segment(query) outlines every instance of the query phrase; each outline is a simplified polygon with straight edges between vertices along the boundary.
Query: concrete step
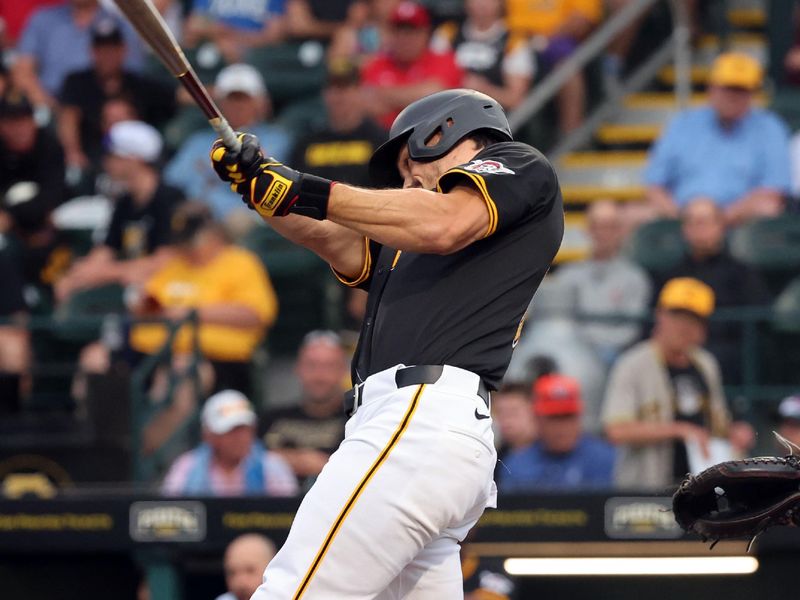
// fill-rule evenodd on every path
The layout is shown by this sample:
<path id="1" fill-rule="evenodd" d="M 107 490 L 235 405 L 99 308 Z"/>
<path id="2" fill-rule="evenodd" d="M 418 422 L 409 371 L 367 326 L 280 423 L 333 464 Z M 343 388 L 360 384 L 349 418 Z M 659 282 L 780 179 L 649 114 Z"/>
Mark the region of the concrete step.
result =
<path id="1" fill-rule="evenodd" d="M 735 27 L 746 29 L 756 29 L 765 27 L 767 22 L 767 0 L 728 0 L 727 15 L 729 23 Z"/>
<path id="2" fill-rule="evenodd" d="M 646 152 L 610 151 L 606 152 L 576 152 L 568 154 L 557 161 L 556 167 L 565 203 L 569 205 L 582 205 L 600 198 L 609 198 L 625 201 L 639 201 L 643 199 L 645 189 L 642 183 L 642 177 L 647 158 Z"/>

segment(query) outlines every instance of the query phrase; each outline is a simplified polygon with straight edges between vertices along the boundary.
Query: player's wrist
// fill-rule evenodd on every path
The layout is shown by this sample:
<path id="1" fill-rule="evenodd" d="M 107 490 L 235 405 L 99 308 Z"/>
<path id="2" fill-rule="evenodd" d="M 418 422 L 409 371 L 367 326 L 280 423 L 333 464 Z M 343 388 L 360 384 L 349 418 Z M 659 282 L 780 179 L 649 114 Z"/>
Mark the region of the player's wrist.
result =
<path id="1" fill-rule="evenodd" d="M 288 212 L 320 220 L 326 219 L 331 190 L 335 182 L 328 179 L 305 173 L 301 173 L 298 179 L 298 193 L 297 200 L 292 203 L 288 208 Z"/>

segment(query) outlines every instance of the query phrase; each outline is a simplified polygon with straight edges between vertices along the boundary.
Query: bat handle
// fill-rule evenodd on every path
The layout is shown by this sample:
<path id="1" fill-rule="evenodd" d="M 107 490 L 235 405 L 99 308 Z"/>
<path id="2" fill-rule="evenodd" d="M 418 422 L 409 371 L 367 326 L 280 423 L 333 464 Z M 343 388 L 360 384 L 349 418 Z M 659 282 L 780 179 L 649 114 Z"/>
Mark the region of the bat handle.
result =
<path id="1" fill-rule="evenodd" d="M 224 117 L 221 116 L 208 120 L 214 130 L 218 133 L 224 144 L 228 149 L 234 152 L 239 152 L 241 148 L 241 143 L 232 128 Z"/>

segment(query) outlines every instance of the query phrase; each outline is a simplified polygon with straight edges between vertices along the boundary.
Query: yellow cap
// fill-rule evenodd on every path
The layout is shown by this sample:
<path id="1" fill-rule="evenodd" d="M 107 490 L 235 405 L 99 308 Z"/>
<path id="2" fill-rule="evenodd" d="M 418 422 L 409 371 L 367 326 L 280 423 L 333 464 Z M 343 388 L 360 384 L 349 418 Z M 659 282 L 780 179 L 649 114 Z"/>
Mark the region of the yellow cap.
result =
<path id="1" fill-rule="evenodd" d="M 753 90 L 760 88 L 762 81 L 762 67 L 756 59 L 744 53 L 738 52 L 730 52 L 719 55 L 712 64 L 709 79 L 709 84 L 713 85 L 748 89 Z"/>
<path id="2" fill-rule="evenodd" d="M 670 279 L 662 289 L 658 301 L 658 307 L 670 310 L 683 310 L 691 312 L 703 318 L 707 318 L 714 312 L 715 304 L 715 295 L 711 287 L 699 280 L 692 278 L 685 277 Z"/>

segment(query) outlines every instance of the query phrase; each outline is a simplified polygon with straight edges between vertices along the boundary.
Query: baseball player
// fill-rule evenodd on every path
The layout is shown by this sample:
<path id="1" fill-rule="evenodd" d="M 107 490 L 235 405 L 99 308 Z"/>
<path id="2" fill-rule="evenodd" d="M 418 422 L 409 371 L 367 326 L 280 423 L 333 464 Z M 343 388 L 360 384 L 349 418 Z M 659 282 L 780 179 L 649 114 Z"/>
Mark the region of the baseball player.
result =
<path id="1" fill-rule="evenodd" d="M 301 503 L 286 543 L 268 567 L 253 600 L 346 599 L 450 599 L 463 597 L 458 545 L 486 508 L 496 506 L 496 489 L 491 478 L 496 461 L 489 409 L 489 392 L 499 386 L 521 329 L 524 312 L 556 253 L 563 234 L 562 200 L 554 169 L 537 149 L 513 141 L 508 121 L 496 100 L 472 90 L 458 89 L 436 93 L 410 104 L 394 121 L 388 141 L 374 152 L 369 167 L 374 184 L 386 189 L 362 189 L 301 173 L 264 156 L 254 138 L 241 133 L 242 151 L 234 154 L 217 141 L 211 151 L 213 168 L 277 231 L 328 260 L 340 282 L 369 290 L 368 305 L 352 366 L 353 388 L 345 397 L 346 437 Z"/>

